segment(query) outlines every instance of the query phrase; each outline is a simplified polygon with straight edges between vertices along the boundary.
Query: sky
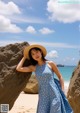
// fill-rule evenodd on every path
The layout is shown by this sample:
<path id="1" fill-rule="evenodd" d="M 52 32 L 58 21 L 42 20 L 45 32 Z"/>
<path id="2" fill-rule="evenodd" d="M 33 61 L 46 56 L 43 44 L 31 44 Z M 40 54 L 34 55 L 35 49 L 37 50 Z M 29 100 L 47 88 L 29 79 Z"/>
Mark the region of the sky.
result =
<path id="1" fill-rule="evenodd" d="M 27 42 L 30 44 L 40 44 L 44 46 L 47 50 L 47 54 L 46 59 L 51 60 L 58 64 L 69 65 L 77 65 L 79 60 L 80 60 L 80 0 L 0 0 L 0 46 L 4 46 L 8 44 L 15 43 Z"/>

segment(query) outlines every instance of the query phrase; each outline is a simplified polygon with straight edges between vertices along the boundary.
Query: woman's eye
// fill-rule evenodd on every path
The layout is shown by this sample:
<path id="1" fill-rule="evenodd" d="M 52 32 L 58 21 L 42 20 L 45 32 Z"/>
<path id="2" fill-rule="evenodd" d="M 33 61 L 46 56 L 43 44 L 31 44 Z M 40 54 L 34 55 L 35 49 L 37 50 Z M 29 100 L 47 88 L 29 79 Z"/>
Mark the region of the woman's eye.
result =
<path id="1" fill-rule="evenodd" d="M 38 52 L 39 51 L 34 51 L 36 52 L 31 54 L 33 55 L 36 55 Z"/>

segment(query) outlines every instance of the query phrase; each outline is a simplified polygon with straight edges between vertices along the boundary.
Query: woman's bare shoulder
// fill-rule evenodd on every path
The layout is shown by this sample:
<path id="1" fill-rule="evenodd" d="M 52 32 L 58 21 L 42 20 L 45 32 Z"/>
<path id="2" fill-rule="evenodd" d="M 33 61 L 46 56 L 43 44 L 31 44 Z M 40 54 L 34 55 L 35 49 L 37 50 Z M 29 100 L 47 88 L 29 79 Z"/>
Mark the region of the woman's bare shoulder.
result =
<path id="1" fill-rule="evenodd" d="M 54 72 L 57 70 L 57 66 L 56 63 L 55 63 L 52 61 L 48 61 L 48 63 Z"/>
<path id="2" fill-rule="evenodd" d="M 56 65 L 56 63 L 52 61 L 46 61 L 48 64 L 52 65 Z"/>

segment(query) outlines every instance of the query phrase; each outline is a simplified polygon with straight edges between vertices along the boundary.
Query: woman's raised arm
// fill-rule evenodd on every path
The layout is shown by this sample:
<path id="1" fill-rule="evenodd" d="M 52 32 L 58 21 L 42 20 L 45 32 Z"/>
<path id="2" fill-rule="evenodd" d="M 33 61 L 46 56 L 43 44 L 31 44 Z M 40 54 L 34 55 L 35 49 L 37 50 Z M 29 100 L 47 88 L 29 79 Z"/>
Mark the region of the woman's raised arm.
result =
<path id="1" fill-rule="evenodd" d="M 31 66 L 23 67 L 23 64 L 26 59 L 24 56 L 19 63 L 16 68 L 17 71 L 24 72 L 31 72 L 35 71 L 35 66 L 29 65 Z"/>

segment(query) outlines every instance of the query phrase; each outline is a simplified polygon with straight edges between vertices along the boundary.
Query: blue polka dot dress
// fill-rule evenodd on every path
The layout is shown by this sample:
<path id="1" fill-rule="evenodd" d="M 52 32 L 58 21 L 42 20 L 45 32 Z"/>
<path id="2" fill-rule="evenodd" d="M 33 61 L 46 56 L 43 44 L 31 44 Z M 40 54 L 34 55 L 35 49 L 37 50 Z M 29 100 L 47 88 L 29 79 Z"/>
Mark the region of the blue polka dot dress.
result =
<path id="1" fill-rule="evenodd" d="M 58 80 L 54 78 L 54 74 L 50 67 L 49 68 L 47 61 L 46 63 L 40 66 L 41 65 L 37 65 L 36 67 L 36 71 L 35 72 L 39 85 L 39 99 L 38 103 L 37 112 L 35 113 L 73 113 L 73 112 L 66 98 L 66 97 L 61 89 L 60 84 Z"/>

